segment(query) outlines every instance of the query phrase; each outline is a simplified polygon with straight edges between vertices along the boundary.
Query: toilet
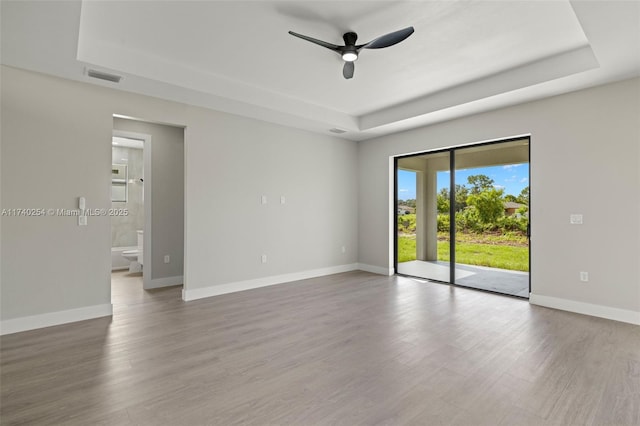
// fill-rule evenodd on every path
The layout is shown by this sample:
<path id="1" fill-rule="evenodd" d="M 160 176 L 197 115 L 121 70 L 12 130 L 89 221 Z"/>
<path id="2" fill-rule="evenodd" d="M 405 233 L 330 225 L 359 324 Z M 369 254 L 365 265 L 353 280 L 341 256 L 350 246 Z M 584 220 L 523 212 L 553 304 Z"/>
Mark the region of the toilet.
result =
<path id="1" fill-rule="evenodd" d="M 143 260 L 143 230 L 137 230 L 137 249 L 133 250 L 122 251 L 122 256 L 130 262 L 129 268 L 129 272 L 142 272 Z"/>

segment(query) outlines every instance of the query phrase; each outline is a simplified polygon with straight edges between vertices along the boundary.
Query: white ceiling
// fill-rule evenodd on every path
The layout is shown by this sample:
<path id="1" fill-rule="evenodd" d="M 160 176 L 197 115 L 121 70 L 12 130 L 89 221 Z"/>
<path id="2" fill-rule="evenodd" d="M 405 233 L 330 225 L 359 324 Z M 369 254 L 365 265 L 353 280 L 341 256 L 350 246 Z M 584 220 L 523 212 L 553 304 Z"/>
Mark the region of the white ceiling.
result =
<path id="1" fill-rule="evenodd" d="M 284 1 L 88 1 L 2 1 L 2 64 L 207 107 L 322 133 L 336 127 L 347 131 L 341 137 L 360 140 L 517 103 L 640 75 L 640 1 L 393 1 Z M 353 80 L 342 78 L 342 60 L 338 54 L 287 34 L 290 30 L 341 45 L 344 31 L 357 31 L 360 43 L 411 25 L 416 32 L 404 42 L 388 48 L 361 51 Z M 92 79 L 85 74 L 88 68 L 111 72 L 124 76 L 119 84 Z"/>

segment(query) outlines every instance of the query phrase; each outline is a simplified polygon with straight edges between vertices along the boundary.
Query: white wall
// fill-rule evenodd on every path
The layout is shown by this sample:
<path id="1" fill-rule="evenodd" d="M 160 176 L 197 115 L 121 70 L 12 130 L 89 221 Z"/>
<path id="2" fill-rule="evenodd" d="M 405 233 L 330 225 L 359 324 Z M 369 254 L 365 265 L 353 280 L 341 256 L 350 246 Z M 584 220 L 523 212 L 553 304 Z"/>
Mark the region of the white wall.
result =
<path id="1" fill-rule="evenodd" d="M 111 152 L 110 136 L 112 120 L 109 109 L 95 104 L 92 97 L 68 83 L 3 67 L 1 86 L 1 202 L 2 209 L 21 208 L 78 209 L 77 197 L 86 196 L 87 208 L 110 208 L 110 168 L 104 166 L 110 164 Z M 2 320 L 91 307 L 98 313 L 110 312 L 110 237 L 108 217 L 90 217 L 86 227 L 77 226 L 77 217 L 2 217 L 1 299 L 0 316 Z"/>
<path id="2" fill-rule="evenodd" d="M 357 258 L 357 143 L 218 112 L 10 68 L 2 66 L 1 187 L 0 208 L 51 207 L 75 208 L 77 196 L 86 196 L 88 208 L 110 207 L 110 179 L 111 137 L 114 113 L 154 122 L 185 126 L 185 173 L 186 239 L 185 290 L 207 289 L 193 297 L 218 291 L 214 288 L 239 282 L 289 276 L 353 268 Z M 76 219 L 59 217 L 29 218 L 1 217 L 1 309 L 2 331 L 6 333 L 39 325 L 107 314 L 110 307 L 110 226 L 108 217 L 89 218 L 88 227 L 78 227 Z M 268 205 L 260 205 L 261 194 L 268 195 Z M 259 262 L 262 253 L 269 255 L 267 264 Z M 280 195 L 286 196 L 286 204 L 279 205 Z"/>
<path id="3" fill-rule="evenodd" d="M 190 289 L 205 288 L 230 283 L 355 263 L 357 259 L 357 148 L 356 143 L 246 119 L 238 116 L 224 115 L 224 119 L 214 119 L 209 111 L 198 109 L 191 118 L 200 125 L 187 127 L 187 139 L 202 142 L 197 144 L 187 143 L 187 198 L 189 202 L 187 214 L 187 234 L 194 237 L 188 239 L 186 254 L 188 265 L 186 278 Z M 261 254 L 267 254 L 267 264 L 261 264 Z M 267 196 L 267 204 L 261 205 L 261 195 Z M 280 203 L 280 196 L 285 196 L 285 204 Z M 346 254 L 341 251 L 341 246 L 346 246 Z"/>
<path id="4" fill-rule="evenodd" d="M 118 130 L 151 135 L 151 158 L 152 178 L 150 182 L 145 181 L 146 195 L 145 203 L 151 198 L 152 207 L 151 230 L 151 269 L 146 268 L 143 273 L 151 273 L 151 279 L 177 277 L 171 284 L 180 284 L 183 273 L 184 243 L 184 128 L 119 118 L 114 118 L 113 129 Z M 164 255 L 170 255 L 170 263 L 164 264 Z M 151 197 L 148 197 L 148 188 L 151 188 Z"/>
<path id="5" fill-rule="evenodd" d="M 392 268 L 388 249 L 392 244 L 389 231 L 392 208 L 389 201 L 390 156 L 531 133 L 531 150 L 532 302 L 611 317 L 640 323 L 640 96 L 640 79 L 634 79 L 434 125 L 359 143 L 359 262 L 384 269 Z M 569 213 L 583 213 L 584 226 L 569 226 Z M 590 282 L 584 283 L 579 281 L 579 271 L 589 271 Z"/>

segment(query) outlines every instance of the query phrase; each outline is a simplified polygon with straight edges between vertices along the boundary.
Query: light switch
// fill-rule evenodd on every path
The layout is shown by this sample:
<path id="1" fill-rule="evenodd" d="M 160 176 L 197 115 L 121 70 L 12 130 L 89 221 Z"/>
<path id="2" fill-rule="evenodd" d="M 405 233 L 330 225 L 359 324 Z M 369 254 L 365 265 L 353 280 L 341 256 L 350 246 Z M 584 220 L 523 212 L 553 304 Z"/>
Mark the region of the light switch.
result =
<path id="1" fill-rule="evenodd" d="M 286 199 L 285 196 L 281 196 L 280 199 L 281 204 L 285 204 L 286 203 Z"/>
<path id="2" fill-rule="evenodd" d="M 78 225 L 81 226 L 87 226 L 87 216 L 78 216 Z"/>
<path id="3" fill-rule="evenodd" d="M 575 225 L 579 225 L 583 224 L 583 215 L 581 214 L 570 214 L 570 224 Z"/>
<path id="4" fill-rule="evenodd" d="M 267 197 L 266 195 L 262 195 L 261 200 L 261 204 L 267 204 Z"/>

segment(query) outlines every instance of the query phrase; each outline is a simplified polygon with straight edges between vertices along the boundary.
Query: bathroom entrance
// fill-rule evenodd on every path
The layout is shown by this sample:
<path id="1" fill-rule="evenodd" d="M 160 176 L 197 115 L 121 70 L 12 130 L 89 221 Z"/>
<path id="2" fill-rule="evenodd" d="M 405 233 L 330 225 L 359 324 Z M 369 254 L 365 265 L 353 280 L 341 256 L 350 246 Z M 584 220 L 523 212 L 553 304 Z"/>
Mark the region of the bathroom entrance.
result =
<path id="1" fill-rule="evenodd" d="M 111 171 L 111 213 L 112 297 L 122 289 L 134 286 L 140 291 L 183 284 L 184 254 L 184 127 L 152 123 L 114 115 L 113 124 Z"/>
<path id="2" fill-rule="evenodd" d="M 144 148 L 150 141 L 150 135 L 118 131 L 114 130 L 112 140 L 111 189 L 111 205 L 112 213 L 111 218 L 112 260 L 112 270 L 126 270 L 130 273 L 142 276 L 144 261 L 144 235 L 145 213 L 144 181 L 145 161 Z"/>

